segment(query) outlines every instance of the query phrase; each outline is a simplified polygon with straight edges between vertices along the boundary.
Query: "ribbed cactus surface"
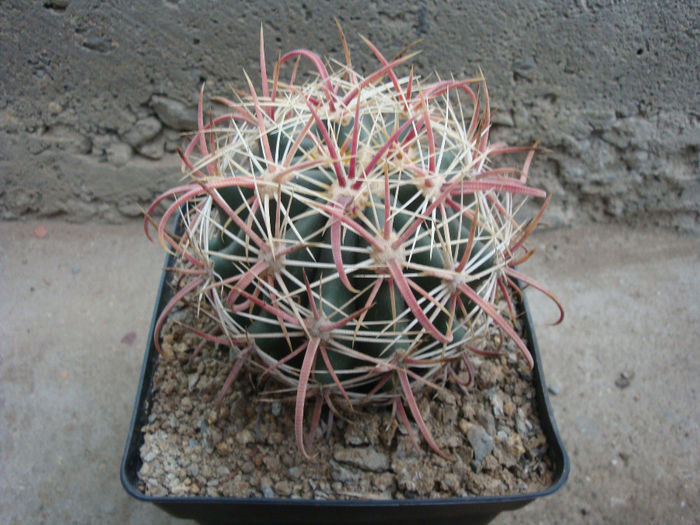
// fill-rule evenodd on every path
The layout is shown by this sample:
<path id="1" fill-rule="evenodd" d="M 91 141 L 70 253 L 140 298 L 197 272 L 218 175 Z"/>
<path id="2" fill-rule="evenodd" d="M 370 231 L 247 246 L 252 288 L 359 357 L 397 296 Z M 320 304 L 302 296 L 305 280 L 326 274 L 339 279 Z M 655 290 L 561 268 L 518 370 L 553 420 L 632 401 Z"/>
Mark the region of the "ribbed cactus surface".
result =
<path id="1" fill-rule="evenodd" d="M 255 374 L 275 377 L 296 399 L 296 437 L 302 453 L 307 454 L 302 428 L 306 401 L 313 397 L 333 407 L 337 403 L 394 403 L 398 415 L 407 423 L 404 402 L 431 447 L 440 453 L 421 417 L 412 389 L 453 379 L 471 351 L 486 350 L 498 333 L 513 340 L 529 366 L 530 354 L 517 332 L 511 299 L 515 279 L 538 286 L 512 267 L 530 254 L 523 243 L 541 214 L 522 224 L 514 217 L 527 197 L 545 198 L 545 193 L 525 183 L 534 149 L 489 145 L 490 107 L 485 85 L 480 78 L 422 83 L 412 70 L 402 77 L 396 72 L 410 56 L 389 60 L 368 42 L 381 65 L 366 77 L 353 70 L 346 52 L 346 65 L 332 68 L 309 50 L 295 50 L 281 57 L 269 76 L 261 39 L 262 87 L 257 91 L 252 85 L 232 98 L 216 99 L 230 110 L 223 116 L 205 118 L 200 97 L 199 130 L 181 155 L 188 182 L 163 194 L 149 209 L 149 218 L 160 202 L 171 199 L 158 227 L 161 239 L 177 252 L 185 282 L 159 321 L 158 329 L 173 304 L 192 292 L 209 304 L 218 329 L 202 337 L 229 346 L 234 354 L 231 381 L 244 365 Z M 520 152 L 526 157 L 521 168 L 492 167 L 492 156 Z M 165 223 L 175 214 L 185 223 L 183 236 L 168 235 Z M 312 65 L 313 74 L 300 81 L 299 61 Z"/>

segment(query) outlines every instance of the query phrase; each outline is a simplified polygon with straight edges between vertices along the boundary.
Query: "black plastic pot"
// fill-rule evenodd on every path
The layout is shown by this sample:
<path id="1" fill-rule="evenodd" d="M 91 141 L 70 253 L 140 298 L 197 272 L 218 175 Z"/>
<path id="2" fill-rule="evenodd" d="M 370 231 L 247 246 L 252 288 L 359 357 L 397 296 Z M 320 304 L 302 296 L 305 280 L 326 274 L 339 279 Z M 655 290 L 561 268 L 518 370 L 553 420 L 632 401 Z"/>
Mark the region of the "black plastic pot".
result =
<path id="1" fill-rule="evenodd" d="M 166 283 L 168 276 L 164 271 L 160 284 L 133 414 L 121 468 L 121 481 L 127 492 L 138 500 L 153 503 L 175 517 L 191 519 L 208 524 L 335 524 L 399 524 L 420 523 L 443 524 L 486 524 L 501 512 L 518 509 L 538 498 L 554 493 L 565 484 L 569 471 L 569 462 L 552 415 L 530 313 L 525 298 L 519 306 L 526 322 L 525 338 L 534 360 L 534 377 L 537 403 L 541 424 L 548 441 L 549 453 L 554 465 L 554 481 L 548 489 L 535 493 L 461 498 L 352 501 L 265 498 L 195 497 L 153 497 L 145 495 L 138 489 L 138 471 L 141 465 L 139 450 L 144 440 L 141 429 L 146 423 L 149 415 L 152 381 L 158 357 L 153 338 L 155 321 L 172 294 Z M 172 262 L 168 256 L 165 266 L 169 267 Z"/>

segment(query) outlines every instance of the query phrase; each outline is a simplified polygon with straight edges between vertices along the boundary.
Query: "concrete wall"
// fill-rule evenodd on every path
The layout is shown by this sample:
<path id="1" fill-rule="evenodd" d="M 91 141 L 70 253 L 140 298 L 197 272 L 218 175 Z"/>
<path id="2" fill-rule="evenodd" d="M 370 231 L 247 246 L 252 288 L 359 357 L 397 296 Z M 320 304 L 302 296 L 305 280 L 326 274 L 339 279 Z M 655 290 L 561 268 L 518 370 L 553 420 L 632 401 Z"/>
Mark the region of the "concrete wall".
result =
<path id="1" fill-rule="evenodd" d="M 538 155 L 533 172 L 534 182 L 556 193 L 548 220 L 553 225 L 609 218 L 655 223 L 700 232 L 699 118 L 700 114 L 700 10 L 694 2 L 587 0 L 477 2 L 420 0 L 410 3 L 387 1 L 299 2 L 217 2 L 177 0 L 83 1 L 78 0 L 8 1 L 0 2 L 0 214 L 6 218 L 60 214 L 74 221 L 93 219 L 116 221 L 139 214 L 139 206 L 179 176 L 174 148 L 179 144 L 181 130 L 193 125 L 193 110 L 201 82 L 206 81 L 208 94 L 228 94 L 229 86 L 244 87 L 243 68 L 257 79 L 258 28 L 264 25 L 269 57 L 299 46 L 343 59 L 334 17 L 342 22 L 357 67 L 368 69 L 376 63 L 357 34 L 368 36 L 388 57 L 419 37 L 421 53 L 413 62 L 418 72 L 470 76 L 483 69 L 496 110 L 494 136 L 523 145 L 539 140 L 551 151 Z"/>

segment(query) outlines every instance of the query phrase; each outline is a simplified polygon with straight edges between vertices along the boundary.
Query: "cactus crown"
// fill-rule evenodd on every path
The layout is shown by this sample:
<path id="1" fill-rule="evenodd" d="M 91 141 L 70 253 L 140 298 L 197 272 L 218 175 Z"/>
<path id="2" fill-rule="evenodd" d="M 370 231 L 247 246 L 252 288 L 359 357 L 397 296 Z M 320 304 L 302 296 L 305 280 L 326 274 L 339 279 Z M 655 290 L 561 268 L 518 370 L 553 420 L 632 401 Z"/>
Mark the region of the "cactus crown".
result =
<path id="1" fill-rule="evenodd" d="M 483 79 L 441 80 L 425 85 L 412 72 L 400 78 L 395 70 L 411 56 L 388 60 L 368 41 L 381 67 L 364 77 L 352 69 L 346 44 L 346 64 L 331 70 L 315 53 L 298 49 L 280 57 L 269 79 L 260 35 L 261 91 L 250 85 L 234 99 L 217 98 L 230 112 L 205 122 L 200 95 L 198 132 L 181 155 L 188 182 L 164 193 L 149 207 L 146 224 L 161 201 L 171 201 L 158 224 L 158 237 L 178 255 L 178 269 L 187 279 L 156 323 L 158 331 L 174 304 L 192 292 L 208 303 L 217 328 L 209 333 L 198 332 L 204 339 L 229 346 L 235 357 L 227 385 L 245 365 L 255 374 L 274 377 L 283 385 L 278 392 L 292 392 L 296 401 L 296 439 L 301 452 L 308 457 L 303 425 L 306 400 L 312 397 L 334 409 L 334 403 L 393 403 L 398 416 L 409 426 L 404 402 L 431 448 L 442 455 L 424 423 L 412 391 L 421 386 L 439 387 L 444 380 L 457 380 L 456 371 L 473 351 L 484 349 L 496 332 L 514 341 L 528 367 L 532 365 L 530 353 L 518 334 L 510 297 L 517 280 L 549 292 L 513 268 L 531 254 L 523 245 L 549 200 L 533 220 L 520 224 L 514 216 L 526 198 L 547 196 L 525 182 L 535 147 L 515 148 L 489 144 L 490 105 Z M 490 157 L 515 151 L 528 153 L 522 168 L 492 168 Z M 316 73 L 301 85 L 296 80 L 300 60 L 310 61 Z M 185 226 L 179 237 L 166 232 L 166 222 L 176 213 Z"/>

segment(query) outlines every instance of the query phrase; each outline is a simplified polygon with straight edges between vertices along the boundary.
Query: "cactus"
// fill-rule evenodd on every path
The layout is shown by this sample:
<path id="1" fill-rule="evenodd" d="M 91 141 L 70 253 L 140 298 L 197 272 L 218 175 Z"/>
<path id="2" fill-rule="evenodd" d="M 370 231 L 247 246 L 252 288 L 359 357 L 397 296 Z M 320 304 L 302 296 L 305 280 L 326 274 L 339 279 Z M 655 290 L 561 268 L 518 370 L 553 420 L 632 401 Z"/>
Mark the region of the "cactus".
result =
<path id="1" fill-rule="evenodd" d="M 218 329 L 207 332 L 190 327 L 206 340 L 230 347 L 234 360 L 221 397 L 243 367 L 259 377 L 273 377 L 282 385 L 277 391 L 295 398 L 295 437 L 301 453 L 308 458 L 309 439 L 304 436 L 304 416 L 308 400 L 316 400 L 309 435 L 313 435 L 323 403 L 335 412 L 337 403 L 390 405 L 410 431 L 407 409 L 431 449 L 444 456 L 428 430 L 414 397 L 415 388 L 439 388 L 446 379 L 458 381 L 456 372 L 472 351 L 484 351 L 495 331 L 512 340 L 528 366 L 532 366 L 531 354 L 517 332 L 511 298 L 517 280 L 540 289 L 555 300 L 549 291 L 513 267 L 532 253 L 523 246 L 547 205 L 530 221 L 519 223 L 514 216 L 527 198 L 546 198 L 545 192 L 527 185 L 528 170 L 536 147 L 510 147 L 489 144 L 490 104 L 484 79 L 440 80 L 423 85 L 413 71 L 400 78 L 396 70 L 413 56 L 405 53 L 390 61 L 370 42 L 366 42 L 381 66 L 365 77 L 353 70 L 343 34 L 346 64 L 330 69 L 320 57 L 308 50 L 294 50 L 280 57 L 268 77 L 262 34 L 260 40 L 261 91 L 248 79 L 248 90 L 236 93 L 236 99 L 217 98 L 228 113 L 205 119 L 200 92 L 197 133 L 180 154 L 187 182 L 164 193 L 148 208 L 146 226 L 156 224 L 160 241 L 176 254 L 183 283 L 156 323 L 158 333 L 173 306 L 188 295 L 206 303 Z M 522 152 L 526 157 L 522 168 L 492 167 L 493 156 Z M 297 83 L 300 62 L 312 64 L 313 75 L 303 83 Z M 185 227 L 181 235 L 167 233 L 169 218 L 177 217 Z M 160 203 L 169 203 L 159 222 L 152 218 Z"/>

